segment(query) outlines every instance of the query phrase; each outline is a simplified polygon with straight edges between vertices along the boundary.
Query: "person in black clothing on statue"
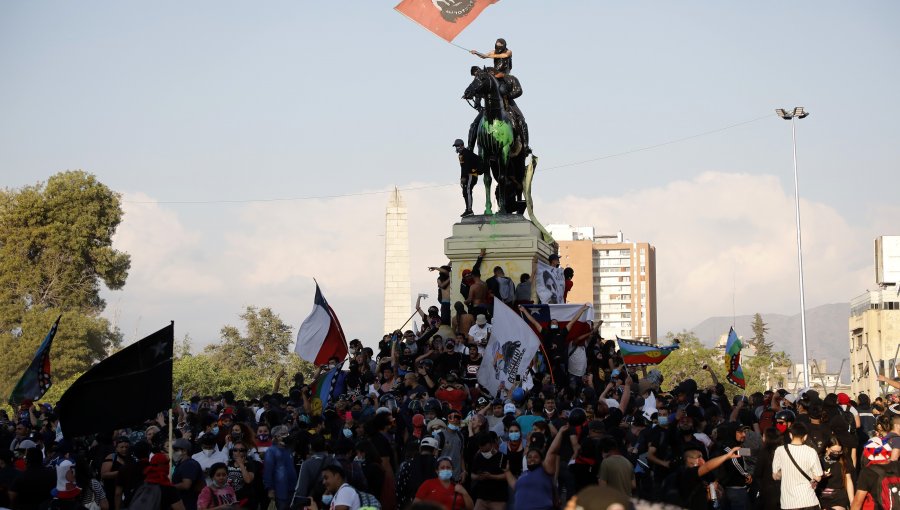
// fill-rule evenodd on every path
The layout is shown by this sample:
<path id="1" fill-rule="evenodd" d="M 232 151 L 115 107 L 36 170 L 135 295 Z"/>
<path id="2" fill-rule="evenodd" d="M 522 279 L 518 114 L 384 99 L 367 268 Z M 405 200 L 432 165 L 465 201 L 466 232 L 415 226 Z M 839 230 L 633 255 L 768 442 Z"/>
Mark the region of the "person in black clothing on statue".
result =
<path id="1" fill-rule="evenodd" d="M 455 147 L 460 165 L 460 184 L 465 204 L 465 209 L 461 216 L 466 217 L 474 214 L 472 210 L 473 198 L 473 189 L 477 184 L 479 175 L 483 173 L 481 159 L 471 150 L 465 147 L 463 140 L 457 138 L 452 146 Z"/>

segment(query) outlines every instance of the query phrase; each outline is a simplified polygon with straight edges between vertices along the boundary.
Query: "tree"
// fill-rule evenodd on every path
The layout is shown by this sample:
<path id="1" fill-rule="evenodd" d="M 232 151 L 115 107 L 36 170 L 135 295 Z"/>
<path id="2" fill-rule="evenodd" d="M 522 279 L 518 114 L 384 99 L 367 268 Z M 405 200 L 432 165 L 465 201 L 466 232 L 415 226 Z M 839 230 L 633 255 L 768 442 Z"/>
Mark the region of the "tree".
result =
<path id="1" fill-rule="evenodd" d="M 5 397 L 19 378 L 58 314 L 63 316 L 51 353 L 54 381 L 61 382 L 88 369 L 121 343 L 121 333 L 100 315 L 106 305 L 100 294 L 101 284 L 112 290 L 121 289 L 125 283 L 130 265 L 130 256 L 112 248 L 112 238 L 122 218 L 120 196 L 89 174 L 82 171 L 67 171 L 51 176 L 47 182 L 21 188 L 0 190 L 0 353 L 0 397 Z"/>
<path id="2" fill-rule="evenodd" d="M 185 398 L 194 395 L 214 395 L 230 389 L 238 399 L 258 398 L 273 391 L 276 375 L 283 370 L 289 376 L 299 372 L 304 374 L 306 380 L 310 381 L 315 369 L 312 364 L 302 360 L 288 348 L 293 340 L 291 327 L 287 325 L 269 308 L 258 309 L 249 305 L 241 316 L 246 326 L 246 337 L 235 326 L 226 326 L 221 329 L 222 342 L 207 346 L 203 353 L 188 355 L 190 341 L 187 335 L 180 346 L 173 366 L 174 392 L 182 391 Z M 290 376 L 282 381 L 280 391 L 286 394 L 291 384 Z"/>
<path id="3" fill-rule="evenodd" d="M 693 332 L 683 331 L 677 335 L 671 332 L 667 333 L 666 338 L 671 344 L 677 337 L 680 347 L 671 354 L 657 367 L 664 378 L 664 389 L 672 389 L 681 382 L 687 379 L 694 379 L 701 389 L 711 386 L 714 382 L 708 372 L 702 369 L 703 364 L 713 368 L 720 382 L 724 382 L 725 371 L 724 366 L 719 360 L 720 354 L 716 349 L 705 347 Z"/>
<path id="4" fill-rule="evenodd" d="M 754 336 L 747 343 L 755 349 L 757 356 L 767 357 L 771 356 L 774 344 L 767 341 L 766 334 L 769 329 L 759 313 L 755 313 L 751 328 Z"/>
<path id="5" fill-rule="evenodd" d="M 250 368 L 265 373 L 274 373 L 280 365 L 284 363 L 289 352 L 289 347 L 293 340 L 290 326 L 286 325 L 270 308 L 263 308 L 259 310 L 249 305 L 240 317 L 246 324 L 246 337 L 234 326 L 224 326 L 220 331 L 223 343 L 207 346 L 206 351 L 221 367 Z"/>

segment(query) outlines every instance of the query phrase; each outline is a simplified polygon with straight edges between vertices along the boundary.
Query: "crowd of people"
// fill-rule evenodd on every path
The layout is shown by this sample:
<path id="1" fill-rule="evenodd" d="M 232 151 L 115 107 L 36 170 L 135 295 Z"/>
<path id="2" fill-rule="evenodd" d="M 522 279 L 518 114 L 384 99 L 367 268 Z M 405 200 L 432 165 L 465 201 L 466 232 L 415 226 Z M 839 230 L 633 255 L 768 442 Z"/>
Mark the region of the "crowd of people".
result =
<path id="1" fill-rule="evenodd" d="M 24 403 L 15 416 L 0 416 L 0 471 L 0 508 L 27 510 L 87 508 L 91 510 L 364 509 L 526 510 L 677 507 L 696 509 L 898 508 L 900 491 L 900 410 L 897 391 L 875 397 L 778 389 L 731 398 L 707 366 L 713 385 L 702 388 L 693 380 L 665 381 L 658 370 L 626 366 L 614 343 L 600 338 L 598 320 L 589 333 L 577 335 L 555 321 L 543 327 L 523 312 L 538 332 L 544 348 L 525 379 L 489 395 L 477 382 L 482 355 L 491 338 L 491 296 L 497 288 L 517 306 L 516 291 L 496 269 L 494 283 L 481 282 L 478 265 L 466 274 L 463 302 L 450 306 L 446 268 L 438 268 L 439 305 L 420 311 L 421 327 L 384 335 L 376 350 L 352 339 L 347 360 L 331 359 L 318 373 L 332 372 L 333 390 L 323 401 L 314 381 L 295 374 L 291 386 L 283 389 L 281 373 L 271 394 L 238 401 L 230 390 L 214 396 L 192 396 L 172 409 L 172 431 L 164 413 L 142 428 L 99 434 L 89 440 L 65 438 L 51 405 Z M 900 383 L 881 377 L 893 391 Z"/>

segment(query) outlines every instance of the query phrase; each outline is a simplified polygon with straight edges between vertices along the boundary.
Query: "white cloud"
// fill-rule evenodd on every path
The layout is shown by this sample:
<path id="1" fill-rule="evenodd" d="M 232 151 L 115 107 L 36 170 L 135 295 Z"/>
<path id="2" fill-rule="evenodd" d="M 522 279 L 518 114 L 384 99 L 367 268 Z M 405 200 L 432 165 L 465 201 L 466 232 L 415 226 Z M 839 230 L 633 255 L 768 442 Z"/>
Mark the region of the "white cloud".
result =
<path id="1" fill-rule="evenodd" d="M 190 211 L 161 205 L 126 203 L 126 216 L 116 237 L 116 247 L 132 253 L 133 267 L 125 290 L 118 295 L 122 313 L 132 319 L 143 316 L 146 323 L 178 319 L 199 346 L 214 340 L 221 325 L 235 323 L 244 305 L 271 306 L 288 323 L 298 327 L 312 305 L 313 277 L 317 278 L 350 337 L 361 337 L 368 345 L 380 339 L 382 319 L 384 217 L 387 193 L 321 200 L 249 204 L 238 209 L 233 221 L 225 218 L 204 229 L 186 227 Z M 542 221 L 595 226 L 601 233 L 622 230 L 630 238 L 653 243 L 657 248 L 658 301 L 660 332 L 691 326 L 709 316 L 730 314 L 734 278 L 738 313 L 797 311 L 797 284 L 793 197 L 775 177 L 707 172 L 691 180 L 677 181 L 661 186 L 597 198 L 568 197 L 535 205 Z M 807 305 L 847 300 L 863 290 L 871 279 L 870 233 L 851 225 L 830 206 L 802 200 Z M 442 240 L 449 235 L 463 203 L 457 188 L 451 186 L 404 193 L 409 211 L 412 295 L 423 291 L 435 298 L 434 276 L 425 267 L 445 262 Z M 478 186 L 476 200 L 483 200 L 483 187 Z M 139 193 L 128 200 L 148 200 Z"/>

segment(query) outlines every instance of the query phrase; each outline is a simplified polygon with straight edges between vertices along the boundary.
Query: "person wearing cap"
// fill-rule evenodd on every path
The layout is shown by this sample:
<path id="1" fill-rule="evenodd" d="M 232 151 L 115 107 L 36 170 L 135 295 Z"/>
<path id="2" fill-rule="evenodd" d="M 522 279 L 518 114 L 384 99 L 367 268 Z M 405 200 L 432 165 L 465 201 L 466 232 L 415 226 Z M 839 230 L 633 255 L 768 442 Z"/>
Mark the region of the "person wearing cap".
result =
<path id="1" fill-rule="evenodd" d="M 283 424 L 272 428 L 273 444 L 266 453 L 263 471 L 263 483 L 270 499 L 275 501 L 277 510 L 288 510 L 295 483 L 298 478 L 291 451 L 287 449 L 285 442 L 289 434 L 289 428 Z"/>
<path id="2" fill-rule="evenodd" d="M 731 458 L 729 462 L 724 463 L 722 468 L 716 471 L 717 482 L 724 487 L 726 500 L 730 508 L 737 509 L 749 509 L 751 504 L 748 488 L 752 482 L 752 467 L 747 463 L 745 458 L 739 455 Z M 742 448 L 748 432 L 751 428 L 738 422 L 729 422 L 719 427 L 717 439 L 722 446 L 717 455 L 723 455 Z"/>
<path id="3" fill-rule="evenodd" d="M 43 453 L 37 448 L 28 448 L 25 452 L 25 469 L 12 483 L 8 490 L 10 499 L 12 503 L 12 508 L 19 510 L 36 510 L 51 497 L 51 491 L 56 485 L 57 478 L 55 472 L 44 468 L 43 463 Z"/>
<path id="4" fill-rule="evenodd" d="M 473 203 L 473 189 L 477 184 L 479 175 L 483 173 L 482 159 L 471 150 L 465 147 L 463 140 L 457 138 L 453 144 L 457 154 L 460 166 L 460 184 L 465 204 L 465 209 L 461 216 L 465 217 L 473 215 L 472 207 Z"/>
<path id="5" fill-rule="evenodd" d="M 470 344 L 474 344 L 480 346 L 485 346 L 489 338 L 493 327 L 488 322 L 486 314 L 478 314 L 476 317 L 475 323 L 469 330 L 467 334 L 467 339 Z"/>
<path id="6" fill-rule="evenodd" d="M 461 424 L 462 416 L 459 410 L 451 410 L 447 417 L 448 422 L 445 428 L 442 427 L 438 433 L 434 436 L 438 441 L 441 455 L 449 457 L 453 462 L 455 478 L 461 480 L 465 479 L 466 466 L 463 454 L 466 438 L 462 430 Z M 429 429 L 433 425 L 430 422 Z"/>
<path id="7" fill-rule="evenodd" d="M 206 434 L 200 438 L 201 451 L 193 455 L 192 458 L 199 463 L 205 474 L 207 483 L 211 481 L 208 471 L 212 464 L 219 463 L 227 463 L 228 458 L 226 453 L 218 448 L 216 435 L 210 434 Z"/>
<path id="8" fill-rule="evenodd" d="M 422 483 L 437 476 L 437 463 L 436 459 L 439 452 L 439 444 L 436 438 L 430 437 L 424 437 L 419 444 L 418 452 L 414 457 L 404 462 L 399 469 L 396 482 L 398 508 L 406 508 L 415 496 L 416 492 Z"/>
<path id="9" fill-rule="evenodd" d="M 172 475 L 173 486 L 179 491 L 185 510 L 196 510 L 198 494 L 205 484 L 203 469 L 197 461 L 191 457 L 192 445 L 190 441 L 184 438 L 178 438 L 172 444 L 172 458 L 174 469 Z"/>

